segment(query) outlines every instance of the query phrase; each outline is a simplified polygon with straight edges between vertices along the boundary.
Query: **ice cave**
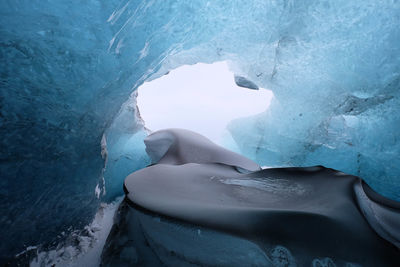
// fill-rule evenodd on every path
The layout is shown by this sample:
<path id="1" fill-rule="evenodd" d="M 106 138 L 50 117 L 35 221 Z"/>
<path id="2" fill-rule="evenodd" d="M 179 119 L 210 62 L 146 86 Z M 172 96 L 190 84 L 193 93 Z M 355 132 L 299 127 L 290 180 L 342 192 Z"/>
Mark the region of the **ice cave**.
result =
<path id="1" fill-rule="evenodd" d="M 0 266 L 15 266 L 398 266 L 400 260 L 400 0 L 231 0 L 125 0 L 53 1 L 2 0 L 0 20 L 0 152 Z"/>

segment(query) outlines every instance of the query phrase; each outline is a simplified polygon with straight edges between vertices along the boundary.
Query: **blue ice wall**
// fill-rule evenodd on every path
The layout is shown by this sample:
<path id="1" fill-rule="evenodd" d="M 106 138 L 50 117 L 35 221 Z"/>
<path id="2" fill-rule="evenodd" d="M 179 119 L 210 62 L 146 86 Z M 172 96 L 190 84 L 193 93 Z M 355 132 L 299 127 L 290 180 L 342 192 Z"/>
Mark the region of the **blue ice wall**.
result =
<path id="1" fill-rule="evenodd" d="M 52 241 L 56 241 L 60 233 L 84 226 L 91 220 L 99 202 L 95 194 L 96 185 L 101 183 L 103 164 L 100 142 L 103 134 L 130 94 L 135 83 L 145 71 L 143 65 L 142 70 L 122 72 L 123 66 L 131 62 L 131 58 L 123 58 L 114 53 L 108 51 L 109 42 L 116 30 L 106 21 L 118 3 L 99 1 L 60 1 L 1 1 L 0 32 L 0 70 L 1 80 L 0 103 L 0 145 L 1 149 L 0 178 L 0 235 L 3 241 L 0 245 L 0 262 L 22 251 L 26 246 L 45 245 Z"/>
<path id="2" fill-rule="evenodd" d="M 399 114 L 400 26 L 400 2 L 394 0 L 344 1 L 243 0 L 227 1 L 177 0 L 51 1 L 3 0 L 0 4 L 0 60 L 1 90 L 0 94 L 1 200 L 0 237 L 11 242 L 1 242 L 0 258 L 12 256 L 28 245 L 47 244 L 66 228 L 78 228 L 87 223 L 95 211 L 99 201 L 95 193 L 96 186 L 105 183 L 111 198 L 118 193 L 118 182 L 127 170 L 126 165 L 139 168 L 146 160 L 139 145 L 144 132 L 140 127 L 127 133 L 117 123 L 121 108 L 135 88 L 146 80 L 153 79 L 182 64 L 228 60 L 236 74 L 248 78 L 259 86 L 273 90 L 276 99 L 265 114 L 231 123 L 229 130 L 243 153 L 266 165 L 299 165 L 320 164 L 360 175 L 374 188 L 386 196 L 399 199 L 399 135 L 400 121 Z M 105 172 L 100 144 L 104 134 L 107 141 L 108 158 Z M 126 164 L 119 159 L 130 157 Z"/>
<path id="3" fill-rule="evenodd" d="M 195 7 L 196 11 L 190 23 L 186 22 L 186 27 L 191 30 L 187 38 L 198 44 L 194 47 L 167 57 L 159 73 L 188 62 L 222 60 L 231 60 L 231 68 L 238 75 L 247 77 L 261 87 L 271 89 L 276 97 L 268 111 L 253 118 L 246 118 L 232 122 L 228 128 L 243 154 L 252 158 L 262 165 L 277 166 L 303 166 L 320 164 L 360 176 L 379 193 L 400 201 L 400 145 L 399 141 L 400 119 L 399 111 L 400 63 L 400 1 L 316 1 L 232 1 L 225 3 L 214 1 Z"/>
<path id="4" fill-rule="evenodd" d="M 151 161 L 145 150 L 145 145 L 143 141 L 146 137 L 148 133 L 140 116 L 139 110 L 136 104 L 137 91 L 135 91 L 123 105 L 111 124 L 105 132 L 102 140 L 103 154 L 105 161 L 105 168 L 103 173 L 104 181 L 104 186 L 99 193 L 103 195 L 103 199 L 110 202 L 118 196 L 123 195 L 123 183 L 125 178 L 134 171 L 145 167 L 151 163 Z"/>

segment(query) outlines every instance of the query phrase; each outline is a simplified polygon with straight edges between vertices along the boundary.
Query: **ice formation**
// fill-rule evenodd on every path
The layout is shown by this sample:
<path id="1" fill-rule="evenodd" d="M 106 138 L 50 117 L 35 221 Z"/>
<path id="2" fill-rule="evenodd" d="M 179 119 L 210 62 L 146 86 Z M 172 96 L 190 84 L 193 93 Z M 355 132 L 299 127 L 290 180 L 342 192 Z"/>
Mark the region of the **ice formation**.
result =
<path id="1" fill-rule="evenodd" d="M 260 166 L 254 162 L 238 154 L 221 147 L 217 146 L 207 138 L 194 132 L 184 129 L 166 129 L 150 134 L 144 141 L 146 148 L 146 152 L 152 160 L 153 165 L 157 163 L 162 164 L 180 165 L 190 163 L 219 163 L 233 166 L 250 171 L 261 170 Z"/>
<path id="2" fill-rule="evenodd" d="M 232 122 L 229 129 L 241 152 L 261 165 L 300 166 L 320 164 L 360 176 L 377 192 L 395 200 L 400 200 L 400 144 L 399 140 L 400 120 L 399 106 L 400 66 L 400 2 L 393 0 L 318 1 L 270 0 L 205 1 L 119 0 L 106 1 L 94 0 L 83 3 L 68 0 L 50 1 L 7 1 L 1 1 L 0 32 L 0 70 L 1 80 L 0 103 L 0 145 L 1 149 L 0 180 L 0 235 L 5 242 L 0 243 L 0 258 L 2 262 L 12 260 L 16 254 L 32 245 L 41 244 L 51 247 L 58 241 L 57 235 L 65 230 L 82 228 L 91 221 L 101 200 L 96 198 L 96 187 L 100 198 L 111 198 L 120 192 L 118 185 L 125 173 L 141 167 L 146 159 L 141 142 L 146 133 L 134 116 L 123 117 L 123 106 L 137 87 L 144 82 L 159 77 L 184 64 L 228 60 L 236 75 L 244 77 L 258 86 L 273 90 L 275 99 L 268 111 L 255 117 Z M 139 127 L 123 134 L 118 129 L 125 119 Z M 107 144 L 108 158 L 105 168 L 100 145 L 104 133 Z"/>
<path id="3" fill-rule="evenodd" d="M 357 177 L 320 166 L 300 168 L 271 168 L 262 170 L 249 160 L 204 140 L 193 132 L 179 129 L 170 129 L 153 133 L 148 139 L 158 138 L 158 142 L 147 142 L 153 155 L 158 148 L 163 156 L 154 164 L 130 174 L 125 180 L 126 201 L 131 207 L 126 216 L 127 229 L 122 229 L 118 224 L 109 239 L 104 258 L 107 263 L 118 261 L 124 248 L 116 244 L 129 238 L 134 244 L 135 237 L 127 233 L 140 230 L 159 260 L 166 266 L 188 266 L 192 264 L 203 266 L 217 265 L 222 266 L 311 266 L 344 266 L 349 263 L 365 266 L 396 266 L 399 255 L 399 227 L 400 204 L 378 195 Z M 148 255 L 141 253 L 135 256 L 138 265 L 146 266 Z M 132 215 L 138 212 L 141 223 L 139 227 L 133 223 Z M 139 214 L 144 211 L 148 216 L 143 217 Z M 168 143 L 159 141 L 168 138 Z"/>

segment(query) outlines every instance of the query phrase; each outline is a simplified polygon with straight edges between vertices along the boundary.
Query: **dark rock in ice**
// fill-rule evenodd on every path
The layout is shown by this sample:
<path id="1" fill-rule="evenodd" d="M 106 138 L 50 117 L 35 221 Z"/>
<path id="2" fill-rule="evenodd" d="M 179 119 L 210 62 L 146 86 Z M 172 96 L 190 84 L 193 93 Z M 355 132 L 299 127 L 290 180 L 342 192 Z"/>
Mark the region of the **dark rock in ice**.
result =
<path id="1" fill-rule="evenodd" d="M 316 265 L 334 263 L 340 265 L 353 263 L 365 266 L 395 266 L 400 256 L 399 246 L 399 207 L 379 195 L 375 196 L 361 185 L 359 178 L 320 166 L 304 168 L 279 168 L 256 170 L 247 173 L 239 172 L 237 167 L 249 169 L 256 169 L 256 164 L 244 158 L 224 151 L 203 137 L 188 130 L 166 130 L 152 134 L 146 142 L 150 156 L 159 163 L 133 173 L 126 178 L 124 188 L 127 196 L 126 201 L 131 204 L 134 210 L 152 218 L 141 224 L 146 236 L 153 240 L 154 251 L 164 263 L 172 259 L 165 256 L 166 250 L 175 243 L 168 237 L 171 227 L 181 229 L 179 224 L 188 224 L 188 229 L 199 227 L 205 231 L 214 231 L 222 236 L 217 238 L 215 234 L 209 235 L 209 244 L 227 236 L 238 238 L 238 244 L 248 244 L 242 252 L 245 258 L 246 253 L 251 251 L 260 261 L 253 265 L 275 266 Z M 181 259 L 196 259 L 196 264 L 205 264 L 207 257 L 195 257 L 183 248 L 174 250 L 175 256 Z M 177 230 L 174 234 L 174 239 L 179 239 L 180 233 L 186 237 L 181 239 L 181 247 L 192 246 L 191 242 L 198 242 L 198 255 L 202 255 L 202 241 L 191 239 L 184 233 Z M 146 230 L 146 226 L 154 221 L 154 216 L 173 221 L 168 223 L 172 226 L 153 226 Z M 257 245 L 261 252 L 256 252 L 250 244 Z M 151 231 L 160 227 L 157 234 Z M 226 255 L 221 252 L 221 257 L 225 259 Z M 213 255 L 216 261 L 219 255 Z"/>
<path id="2" fill-rule="evenodd" d="M 235 82 L 238 86 L 250 89 L 256 90 L 260 89 L 259 88 L 256 84 L 244 77 L 235 75 L 234 77 L 235 81 Z"/>

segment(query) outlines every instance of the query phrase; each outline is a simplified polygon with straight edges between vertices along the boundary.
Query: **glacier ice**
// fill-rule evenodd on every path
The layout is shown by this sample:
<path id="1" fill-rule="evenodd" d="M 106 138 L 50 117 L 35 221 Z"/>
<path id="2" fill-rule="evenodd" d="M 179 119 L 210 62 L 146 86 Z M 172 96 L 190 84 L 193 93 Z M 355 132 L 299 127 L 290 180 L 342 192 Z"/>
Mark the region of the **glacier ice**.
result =
<path id="1" fill-rule="evenodd" d="M 256 266 L 272 266 L 271 261 L 267 255 L 255 244 L 244 239 L 229 235 L 206 228 L 166 219 L 162 217 L 156 216 L 132 209 L 132 207 L 127 206 L 121 216 L 122 224 L 121 222 L 115 226 L 107 242 L 102 258 L 102 262 L 103 266 L 127 266 L 127 264 L 135 264 L 138 266 L 159 266 L 163 265 L 170 266 L 210 266 L 214 265 L 223 266 L 243 266 L 247 265 Z M 155 264 L 154 261 L 157 259 L 160 261 Z"/>
<path id="2" fill-rule="evenodd" d="M 234 73 L 273 91 L 275 98 L 268 111 L 257 116 L 232 122 L 228 128 L 241 152 L 261 165 L 276 166 L 302 166 L 320 164 L 360 176 L 376 191 L 395 200 L 400 200 L 400 144 L 399 140 L 400 120 L 399 108 L 400 64 L 400 2 L 393 0 L 344 1 L 295 0 L 175 1 L 90 0 L 84 3 L 66 0 L 52 1 L 3 0 L 0 4 L 0 70 L 1 80 L 0 103 L 0 145 L 1 149 L 0 180 L 0 236 L 9 242 L 0 244 L 0 261 L 7 261 L 26 247 L 44 244 L 50 247 L 57 243 L 57 235 L 65 230 L 81 228 L 90 222 L 101 200 L 96 198 L 95 188 L 101 188 L 104 176 L 105 198 L 111 198 L 119 193 L 118 182 L 127 171 L 126 164 L 131 164 L 132 170 L 144 166 L 131 155 L 136 154 L 139 161 L 148 160 L 139 144 L 146 134 L 144 130 L 135 129 L 131 134 L 121 132 L 118 125 L 111 126 L 134 90 L 142 83 L 156 78 L 181 65 L 228 60 Z M 105 132 L 109 156 L 105 170 L 100 143 Z"/>
<path id="3" fill-rule="evenodd" d="M 240 166 L 249 165 L 249 160 L 244 157 L 234 157 L 233 153 L 204 140 L 188 130 L 170 129 L 156 132 L 149 136 L 173 136 L 166 154 L 157 162 L 131 174 L 125 179 L 124 186 L 126 197 L 125 201 L 130 207 L 129 213 L 144 212 L 149 216 L 140 216 L 141 226 L 130 224 L 135 219 L 126 214 L 127 230 L 115 225 L 115 232 L 109 238 L 107 249 L 116 252 L 107 262 L 114 262 L 124 250 L 115 245 L 128 238 L 134 242 L 135 237 L 127 233 L 134 231 L 141 231 L 152 250 L 163 264 L 169 266 L 211 265 L 226 266 L 238 265 L 273 266 L 323 266 L 344 266 L 349 263 L 360 263 L 364 266 L 396 266 L 399 255 L 398 247 L 398 234 L 399 203 L 383 197 L 371 189 L 357 177 L 320 166 L 301 168 L 274 168 L 239 171 Z M 135 258 L 146 260 L 146 254 L 135 254 Z M 157 144 L 149 143 L 154 154 Z M 165 152 L 165 145 L 160 145 L 160 152 Z M 323 255 L 330 258 L 318 258 Z"/>
<path id="4" fill-rule="evenodd" d="M 103 200 L 110 201 L 123 194 L 122 186 L 123 180 L 127 175 L 133 171 L 140 169 L 151 163 L 150 159 L 145 150 L 144 140 L 148 134 L 144 127 L 143 123 L 136 105 L 136 100 L 137 94 L 135 91 L 122 106 L 120 110 L 113 120 L 111 124 L 104 133 L 104 143 L 106 151 L 105 160 L 105 165 L 103 173 L 104 183 Z"/>
<path id="5" fill-rule="evenodd" d="M 236 236 L 195 225 L 184 223 L 134 209 L 124 201 L 119 209 L 117 219 L 105 246 L 102 256 L 102 266 L 125 266 L 129 265 L 152 266 L 164 265 L 169 266 L 191 266 L 195 264 L 205 266 L 218 264 L 218 266 L 246 266 L 250 264 L 254 266 L 289 267 L 302 266 L 292 254 L 289 249 L 281 245 L 272 246 L 271 250 L 263 251 L 257 244 Z M 315 258 L 310 261 L 310 265 L 315 267 L 328 266 L 337 266 L 358 267 L 362 265 L 349 262 L 334 261 L 330 258 Z"/>

